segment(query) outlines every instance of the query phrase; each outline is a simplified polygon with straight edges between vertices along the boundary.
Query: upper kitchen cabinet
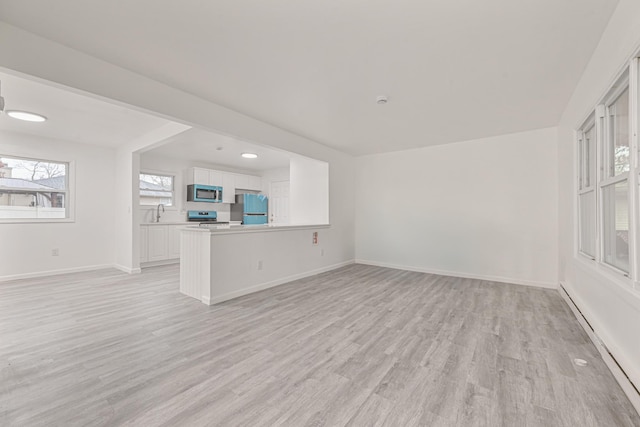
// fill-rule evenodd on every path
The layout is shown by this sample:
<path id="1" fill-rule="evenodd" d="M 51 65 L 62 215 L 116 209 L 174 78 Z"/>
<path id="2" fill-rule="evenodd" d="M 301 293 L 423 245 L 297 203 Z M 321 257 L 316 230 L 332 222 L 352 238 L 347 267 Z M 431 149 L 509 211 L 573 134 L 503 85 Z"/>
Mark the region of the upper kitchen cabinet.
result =
<path id="1" fill-rule="evenodd" d="M 223 186 L 223 173 L 219 171 L 202 168 L 194 167 L 188 170 L 187 175 L 187 184 L 198 184 L 216 186 Z"/>
<path id="2" fill-rule="evenodd" d="M 249 185 L 248 190 L 261 191 L 262 189 L 262 181 L 261 177 L 257 176 L 249 175 Z"/>
<path id="3" fill-rule="evenodd" d="M 258 176 L 240 174 L 236 174 L 235 179 L 235 188 L 238 189 L 248 190 L 255 191 L 261 191 L 262 178 Z"/>
<path id="4" fill-rule="evenodd" d="M 247 175 L 239 174 L 235 174 L 235 188 L 238 189 L 248 189 L 249 183 L 249 176 Z"/>
<path id="5" fill-rule="evenodd" d="M 223 203 L 235 203 L 236 174 L 226 172 L 222 172 L 222 177 L 223 185 L 222 183 L 223 191 Z"/>

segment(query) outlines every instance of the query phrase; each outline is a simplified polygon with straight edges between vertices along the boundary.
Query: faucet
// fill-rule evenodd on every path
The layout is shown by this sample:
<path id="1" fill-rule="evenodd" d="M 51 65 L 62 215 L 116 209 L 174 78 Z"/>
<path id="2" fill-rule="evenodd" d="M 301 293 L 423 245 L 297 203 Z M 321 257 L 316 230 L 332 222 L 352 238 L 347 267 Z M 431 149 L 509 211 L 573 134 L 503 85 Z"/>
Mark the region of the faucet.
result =
<path id="1" fill-rule="evenodd" d="M 162 207 L 162 211 L 163 213 L 165 212 L 165 208 L 164 204 L 159 204 L 158 203 L 157 208 L 156 222 L 160 223 L 160 216 L 161 218 L 160 211 L 160 207 Z"/>

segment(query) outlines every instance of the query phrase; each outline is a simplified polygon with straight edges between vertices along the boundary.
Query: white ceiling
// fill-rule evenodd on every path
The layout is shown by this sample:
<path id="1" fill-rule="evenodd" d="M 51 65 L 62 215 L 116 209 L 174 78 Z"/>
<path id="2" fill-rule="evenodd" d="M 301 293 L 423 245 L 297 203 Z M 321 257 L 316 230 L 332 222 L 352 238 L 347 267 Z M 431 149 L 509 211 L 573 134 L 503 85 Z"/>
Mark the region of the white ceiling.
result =
<path id="1" fill-rule="evenodd" d="M 50 84 L 0 72 L 1 92 L 6 101 L 5 110 L 26 110 L 46 116 L 48 120 L 42 123 L 32 123 L 14 119 L 4 114 L 0 114 L 0 130 L 22 133 L 61 140 L 111 147 L 122 145 L 163 126 L 167 120 L 87 96 L 72 92 L 64 88 L 55 87 Z M 192 128 L 158 143 L 164 144 L 147 152 L 149 153 L 172 158 L 178 158 L 196 162 L 210 163 L 241 169 L 259 171 L 289 166 L 290 154 L 285 152 L 250 143 L 199 129 Z M 253 152 L 260 156 L 256 159 L 244 159 L 239 155 L 244 152 Z"/>
<path id="2" fill-rule="evenodd" d="M 394 1 L 366 0 L 283 1 L 119 0 L 92 3 L 85 0 L 0 0 L 0 17 L 8 23 L 322 143 L 355 154 L 379 152 L 446 143 L 556 125 L 569 98 L 618 1 L 610 0 L 403 0 Z M 377 95 L 389 95 L 389 104 L 382 106 L 374 104 Z"/>
<path id="3" fill-rule="evenodd" d="M 14 119 L 4 114 L 0 114 L 0 130 L 10 131 L 57 139 L 110 147 L 115 147 L 145 134 L 167 123 L 164 119 L 105 102 L 100 100 L 46 84 L 0 72 L 1 92 L 5 100 L 5 110 L 26 110 L 46 116 L 48 121 L 40 123 L 32 123 Z"/>
<path id="4" fill-rule="evenodd" d="M 278 168 L 289 167 L 290 153 L 285 152 L 254 144 L 195 128 L 191 128 L 162 142 L 161 146 L 143 153 L 165 157 L 181 159 L 208 164 L 222 165 L 234 169 L 242 169 L 250 171 L 261 171 Z M 250 152 L 258 155 L 257 159 L 247 159 L 240 157 L 243 152 Z"/>

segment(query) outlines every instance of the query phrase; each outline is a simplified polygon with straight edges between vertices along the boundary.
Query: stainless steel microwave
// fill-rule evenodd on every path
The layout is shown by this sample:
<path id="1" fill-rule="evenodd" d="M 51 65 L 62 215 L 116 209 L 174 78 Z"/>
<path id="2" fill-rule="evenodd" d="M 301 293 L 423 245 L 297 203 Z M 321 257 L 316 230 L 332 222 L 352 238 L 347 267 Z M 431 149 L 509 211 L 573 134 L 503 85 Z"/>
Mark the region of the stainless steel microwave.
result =
<path id="1" fill-rule="evenodd" d="M 222 187 L 197 184 L 187 185 L 187 201 L 198 202 L 222 203 Z"/>

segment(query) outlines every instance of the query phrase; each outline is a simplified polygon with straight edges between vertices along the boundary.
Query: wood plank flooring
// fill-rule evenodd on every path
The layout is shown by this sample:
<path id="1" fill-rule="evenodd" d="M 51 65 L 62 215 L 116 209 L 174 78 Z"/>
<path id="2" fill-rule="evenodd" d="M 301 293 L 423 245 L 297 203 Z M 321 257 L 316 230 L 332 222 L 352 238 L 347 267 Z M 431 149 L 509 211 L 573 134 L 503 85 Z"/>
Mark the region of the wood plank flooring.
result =
<path id="1" fill-rule="evenodd" d="M 210 307 L 178 293 L 178 266 L 152 268 L 133 276 L 110 270 L 0 283 L 0 426 L 488 426 L 640 426 L 639 418 L 557 291 L 365 266 L 353 265 Z M 576 356 L 588 360 L 589 366 L 580 368 L 571 362 Z"/>

